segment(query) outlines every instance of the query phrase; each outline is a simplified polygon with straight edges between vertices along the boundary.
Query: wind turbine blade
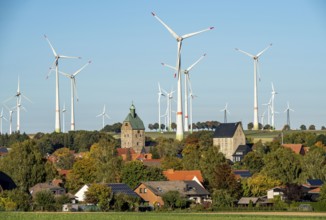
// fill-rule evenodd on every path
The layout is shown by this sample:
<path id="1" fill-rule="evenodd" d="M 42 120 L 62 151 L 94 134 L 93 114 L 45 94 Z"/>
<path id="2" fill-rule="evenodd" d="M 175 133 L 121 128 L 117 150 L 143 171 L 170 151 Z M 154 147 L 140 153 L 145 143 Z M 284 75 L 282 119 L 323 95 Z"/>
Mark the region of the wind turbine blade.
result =
<path id="1" fill-rule="evenodd" d="M 5 103 L 16 97 L 16 95 L 14 96 L 10 96 L 12 97 L 8 98 L 4 101 L 2 102 Z"/>
<path id="2" fill-rule="evenodd" d="M 60 58 L 75 59 L 81 59 L 81 57 L 70 56 L 60 55 Z"/>
<path id="3" fill-rule="evenodd" d="M 205 54 L 203 55 L 194 63 L 185 71 L 189 71 L 188 72 L 196 65 L 198 64 L 196 63 L 198 63 L 207 55 Z"/>
<path id="4" fill-rule="evenodd" d="M 73 82 L 73 88 L 76 98 L 77 101 L 79 101 L 78 95 L 77 91 L 76 80 L 75 78 L 72 78 Z"/>
<path id="5" fill-rule="evenodd" d="M 272 42 L 271 44 L 259 53 L 255 56 L 258 57 L 261 55 L 272 46 Z"/>
<path id="6" fill-rule="evenodd" d="M 67 78 L 71 78 L 72 75 L 69 74 L 62 71 L 59 71 L 60 74 L 67 77 Z"/>
<path id="7" fill-rule="evenodd" d="M 51 43 L 45 34 L 44 35 L 44 36 L 50 46 L 55 57 L 57 57 L 57 54 L 53 47 Z"/>
<path id="8" fill-rule="evenodd" d="M 28 97 L 22 94 L 23 97 L 31 103 L 33 103 Z"/>
<path id="9" fill-rule="evenodd" d="M 177 70 L 177 68 L 173 66 L 163 63 L 161 63 L 162 65 L 172 69 L 175 70 Z"/>
<path id="10" fill-rule="evenodd" d="M 245 54 L 246 55 L 251 56 L 249 57 L 254 58 L 254 55 L 253 55 L 249 53 L 244 51 L 237 48 L 234 49 L 240 52 Z"/>
<path id="11" fill-rule="evenodd" d="M 196 35 L 200 34 L 200 33 L 208 31 L 214 29 L 214 27 L 209 27 L 209 28 L 199 31 L 183 35 L 182 37 L 181 35 L 182 39 L 185 39 L 193 36 Z"/>
<path id="12" fill-rule="evenodd" d="M 55 68 L 54 68 L 56 61 L 56 59 L 53 63 L 53 64 L 49 69 L 49 71 L 47 75 L 46 74 L 46 79 L 48 79 L 51 73 Z"/>
<path id="13" fill-rule="evenodd" d="M 87 66 L 92 62 L 90 61 L 87 63 L 82 67 L 74 73 L 71 75 L 75 76 L 80 72 Z"/>
<path id="14" fill-rule="evenodd" d="M 176 40 L 180 37 L 167 25 L 153 12 L 152 11 L 152 15 L 165 27 Z"/>
<path id="15" fill-rule="evenodd" d="M 109 119 L 111 119 L 108 114 L 105 114 L 105 117 Z"/>

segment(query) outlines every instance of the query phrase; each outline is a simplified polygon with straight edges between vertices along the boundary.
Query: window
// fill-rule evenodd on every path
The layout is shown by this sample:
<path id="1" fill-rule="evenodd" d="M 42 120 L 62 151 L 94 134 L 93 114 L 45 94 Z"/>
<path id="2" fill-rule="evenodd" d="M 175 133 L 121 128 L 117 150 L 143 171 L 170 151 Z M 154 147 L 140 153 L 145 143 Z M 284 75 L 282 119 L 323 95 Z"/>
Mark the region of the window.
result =
<path id="1" fill-rule="evenodd" d="M 147 188 L 144 188 L 144 193 L 147 193 Z"/>
<path id="2" fill-rule="evenodd" d="M 125 123 L 125 126 L 128 126 L 128 123 Z"/>
<path id="3" fill-rule="evenodd" d="M 139 134 L 140 132 L 138 129 L 137 133 Z"/>
<path id="4" fill-rule="evenodd" d="M 139 190 L 139 193 L 143 193 L 143 189 L 141 187 Z"/>

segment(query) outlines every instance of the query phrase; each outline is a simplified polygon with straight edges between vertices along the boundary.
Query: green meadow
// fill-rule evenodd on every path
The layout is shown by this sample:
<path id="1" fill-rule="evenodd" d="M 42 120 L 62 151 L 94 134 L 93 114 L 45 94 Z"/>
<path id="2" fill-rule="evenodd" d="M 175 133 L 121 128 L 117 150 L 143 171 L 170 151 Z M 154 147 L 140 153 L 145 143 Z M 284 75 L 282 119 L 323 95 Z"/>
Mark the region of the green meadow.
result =
<path id="1" fill-rule="evenodd" d="M 238 213 L 234 214 L 226 213 L 158 213 L 154 212 L 146 213 L 118 213 L 114 212 L 98 213 L 51 213 L 29 212 L 0 212 L 0 219 L 3 220 L 146 220 L 175 220 L 173 219 L 182 220 L 208 220 L 212 219 L 227 220 L 257 220 L 259 219 L 276 220 L 288 219 L 293 220 L 309 220 L 326 219 L 326 213 L 258 213 L 244 213 L 242 214 Z"/>

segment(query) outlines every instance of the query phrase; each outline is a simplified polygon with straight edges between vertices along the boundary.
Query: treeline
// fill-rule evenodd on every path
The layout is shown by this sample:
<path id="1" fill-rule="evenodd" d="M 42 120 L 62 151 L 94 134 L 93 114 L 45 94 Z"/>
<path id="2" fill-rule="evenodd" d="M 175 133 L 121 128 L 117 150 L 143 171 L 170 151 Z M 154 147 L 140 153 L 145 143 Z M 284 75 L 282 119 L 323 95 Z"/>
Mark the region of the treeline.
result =
<path id="1" fill-rule="evenodd" d="M 205 121 L 207 122 L 202 122 L 192 123 L 192 129 L 195 130 L 199 131 L 200 130 L 212 130 L 216 128 L 220 123 L 221 122 L 215 121 Z M 152 130 L 156 130 L 156 131 L 160 128 L 159 123 L 155 122 L 157 123 L 150 123 L 148 126 L 148 127 L 152 132 Z M 169 129 L 168 125 L 162 124 L 161 125 L 161 130 L 169 130 Z M 171 123 L 171 129 L 174 130 L 178 127 L 177 126 L 175 122 Z M 189 126 L 189 130 L 191 128 L 190 124 Z"/>

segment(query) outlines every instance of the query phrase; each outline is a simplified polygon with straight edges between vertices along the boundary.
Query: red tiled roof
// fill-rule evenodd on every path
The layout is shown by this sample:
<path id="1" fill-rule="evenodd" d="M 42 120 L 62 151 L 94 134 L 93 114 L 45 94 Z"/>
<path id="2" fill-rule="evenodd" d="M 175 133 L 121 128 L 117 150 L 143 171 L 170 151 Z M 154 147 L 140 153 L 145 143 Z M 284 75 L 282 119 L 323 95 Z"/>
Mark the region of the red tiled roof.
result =
<path id="1" fill-rule="evenodd" d="M 123 156 L 121 155 L 127 154 L 127 153 L 129 149 L 131 154 L 135 154 L 135 153 L 134 149 L 130 148 L 117 148 L 118 156 Z"/>
<path id="2" fill-rule="evenodd" d="M 303 150 L 303 145 L 301 144 L 283 144 L 283 147 L 289 148 L 297 154 L 301 154 L 302 148 Z"/>
<path id="3" fill-rule="evenodd" d="M 203 178 L 200 170 L 178 170 L 168 169 L 170 170 L 163 171 L 164 177 L 165 175 L 167 179 L 171 181 L 178 180 L 193 180 L 195 176 L 201 182 L 203 182 Z"/>
<path id="4" fill-rule="evenodd" d="M 317 188 L 311 190 L 307 193 L 318 193 L 319 194 L 321 189 L 319 188 L 321 187 L 317 187 Z"/>
<path id="5" fill-rule="evenodd" d="M 60 175 L 66 176 L 72 171 L 70 170 L 58 169 L 59 176 Z"/>

